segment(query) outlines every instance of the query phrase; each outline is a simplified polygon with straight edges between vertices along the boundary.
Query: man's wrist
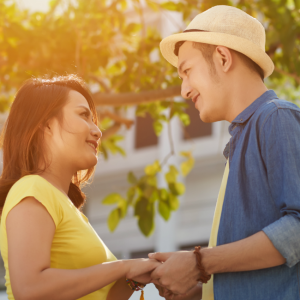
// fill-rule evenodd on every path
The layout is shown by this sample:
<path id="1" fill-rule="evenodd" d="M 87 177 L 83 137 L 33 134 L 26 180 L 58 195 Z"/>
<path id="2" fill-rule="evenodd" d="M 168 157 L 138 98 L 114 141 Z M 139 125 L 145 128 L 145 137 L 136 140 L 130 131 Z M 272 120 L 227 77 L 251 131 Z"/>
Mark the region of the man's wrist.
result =
<path id="1" fill-rule="evenodd" d="M 211 259 L 212 249 L 214 248 L 202 248 L 200 251 L 202 259 L 202 264 L 206 272 L 210 275 L 214 274 L 215 272 L 214 263 Z"/>

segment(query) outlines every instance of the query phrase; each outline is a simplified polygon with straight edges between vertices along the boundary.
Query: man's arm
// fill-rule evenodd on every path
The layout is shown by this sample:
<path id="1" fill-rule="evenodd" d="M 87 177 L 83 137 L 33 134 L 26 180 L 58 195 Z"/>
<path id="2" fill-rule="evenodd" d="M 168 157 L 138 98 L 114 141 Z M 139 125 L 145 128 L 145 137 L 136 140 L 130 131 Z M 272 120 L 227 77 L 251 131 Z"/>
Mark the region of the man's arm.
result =
<path id="1" fill-rule="evenodd" d="M 210 274 L 229 272 L 234 272 L 255 270 L 273 267 L 284 264 L 286 260 L 274 246 L 265 233 L 261 231 L 245 239 L 232 243 L 211 248 L 205 248 L 201 250 L 202 258 L 202 263 L 206 271 Z"/>
<path id="2" fill-rule="evenodd" d="M 201 249 L 202 263 L 207 273 L 212 274 L 228 272 L 232 272 L 247 271 L 268 268 L 284 264 L 286 260 L 274 246 L 265 233 L 261 231 L 245 239 L 232 243 L 211 248 L 207 248 Z M 180 251 L 182 252 L 160 253 L 149 254 L 149 257 L 165 262 L 152 272 L 152 276 L 153 282 L 164 286 L 175 293 L 184 294 L 194 287 L 197 282 L 200 273 L 197 269 L 196 259 L 195 254 L 191 251 Z"/>

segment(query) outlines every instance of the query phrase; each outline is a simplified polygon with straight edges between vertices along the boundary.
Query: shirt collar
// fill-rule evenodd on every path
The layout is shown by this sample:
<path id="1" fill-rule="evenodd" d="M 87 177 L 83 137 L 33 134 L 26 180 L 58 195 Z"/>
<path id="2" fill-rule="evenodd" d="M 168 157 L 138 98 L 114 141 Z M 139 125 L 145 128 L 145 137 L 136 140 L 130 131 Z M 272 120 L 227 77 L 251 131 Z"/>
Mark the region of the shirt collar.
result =
<path id="1" fill-rule="evenodd" d="M 234 128 L 235 128 L 237 124 L 241 124 L 247 121 L 255 112 L 260 106 L 266 102 L 276 98 L 278 98 L 276 94 L 273 90 L 268 90 L 258 98 L 243 111 L 234 119 L 229 127 L 229 132 L 232 136 L 232 132 Z"/>

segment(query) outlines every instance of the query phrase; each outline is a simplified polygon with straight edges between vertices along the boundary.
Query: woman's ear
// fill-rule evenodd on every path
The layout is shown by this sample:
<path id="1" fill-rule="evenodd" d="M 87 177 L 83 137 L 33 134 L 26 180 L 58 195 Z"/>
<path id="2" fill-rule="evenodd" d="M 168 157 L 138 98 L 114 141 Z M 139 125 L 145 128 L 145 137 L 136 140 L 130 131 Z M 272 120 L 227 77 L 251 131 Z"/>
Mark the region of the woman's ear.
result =
<path id="1" fill-rule="evenodd" d="M 52 131 L 51 129 L 50 122 L 46 122 L 48 123 L 42 124 L 39 126 L 40 130 L 43 130 L 44 132 L 44 134 L 51 135 L 52 135 Z"/>
<path id="2" fill-rule="evenodd" d="M 233 61 L 231 52 L 227 47 L 221 46 L 217 46 L 216 49 L 216 57 L 219 67 L 223 72 L 227 73 L 230 69 L 232 66 Z"/>

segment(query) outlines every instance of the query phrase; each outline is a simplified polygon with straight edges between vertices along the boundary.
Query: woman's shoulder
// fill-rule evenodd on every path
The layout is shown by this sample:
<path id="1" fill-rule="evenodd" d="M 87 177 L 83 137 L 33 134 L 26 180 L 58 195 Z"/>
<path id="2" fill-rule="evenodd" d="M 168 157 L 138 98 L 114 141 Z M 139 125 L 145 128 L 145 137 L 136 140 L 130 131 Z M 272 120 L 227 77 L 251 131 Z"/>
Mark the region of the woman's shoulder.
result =
<path id="1" fill-rule="evenodd" d="M 17 181 L 15 183 L 11 188 L 7 196 L 8 199 L 11 195 L 13 195 L 25 193 L 31 190 L 33 192 L 45 192 L 47 195 L 49 190 L 54 190 L 55 188 L 46 180 L 40 176 L 38 175 L 28 175 L 21 178 Z"/>
<path id="2" fill-rule="evenodd" d="M 61 198 L 65 196 L 57 189 L 45 179 L 38 175 L 27 175 L 18 180 L 11 188 L 8 194 L 4 205 L 3 212 L 2 216 L 6 216 L 11 209 L 24 199 L 30 197 L 34 197 L 38 201 L 45 206 L 51 215 L 55 220 L 56 225 L 61 213 Z"/>

